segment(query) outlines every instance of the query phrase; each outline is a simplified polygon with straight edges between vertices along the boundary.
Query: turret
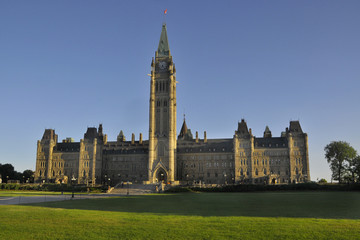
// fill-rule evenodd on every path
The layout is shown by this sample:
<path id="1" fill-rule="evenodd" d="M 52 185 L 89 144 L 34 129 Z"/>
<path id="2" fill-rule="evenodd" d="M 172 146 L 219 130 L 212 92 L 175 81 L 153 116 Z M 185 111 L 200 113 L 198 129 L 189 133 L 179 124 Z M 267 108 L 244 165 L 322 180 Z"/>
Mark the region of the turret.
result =
<path id="1" fill-rule="evenodd" d="M 272 136 L 272 134 L 268 126 L 266 126 L 263 137 L 266 138 L 271 138 Z"/>
<path id="2" fill-rule="evenodd" d="M 125 142 L 126 140 L 126 139 L 122 130 L 121 130 L 118 136 L 117 137 L 117 141 L 120 142 Z"/>

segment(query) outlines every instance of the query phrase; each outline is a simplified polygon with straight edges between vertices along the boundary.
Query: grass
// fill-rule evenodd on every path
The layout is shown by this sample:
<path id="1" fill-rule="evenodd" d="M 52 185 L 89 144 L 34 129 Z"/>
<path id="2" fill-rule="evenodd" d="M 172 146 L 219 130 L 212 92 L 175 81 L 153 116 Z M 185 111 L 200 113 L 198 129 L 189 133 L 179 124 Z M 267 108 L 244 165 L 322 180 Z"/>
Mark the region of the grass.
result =
<path id="1" fill-rule="evenodd" d="M 360 237 L 360 192 L 272 192 L 270 193 L 190 193 L 170 195 L 166 194 L 99 199 L 53 202 L 20 206 L 0 206 L 0 239 L 168 239 L 314 239 L 355 239 Z"/>

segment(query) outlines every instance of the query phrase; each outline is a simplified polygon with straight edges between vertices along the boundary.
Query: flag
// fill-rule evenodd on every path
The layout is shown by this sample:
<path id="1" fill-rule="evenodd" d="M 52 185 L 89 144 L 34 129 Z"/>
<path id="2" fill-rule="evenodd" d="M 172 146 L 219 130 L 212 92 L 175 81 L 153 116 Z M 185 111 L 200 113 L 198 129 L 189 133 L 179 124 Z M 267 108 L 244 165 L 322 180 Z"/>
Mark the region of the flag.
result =
<path id="1" fill-rule="evenodd" d="M 167 13 L 167 9 L 165 9 L 164 12 L 165 16 Z"/>

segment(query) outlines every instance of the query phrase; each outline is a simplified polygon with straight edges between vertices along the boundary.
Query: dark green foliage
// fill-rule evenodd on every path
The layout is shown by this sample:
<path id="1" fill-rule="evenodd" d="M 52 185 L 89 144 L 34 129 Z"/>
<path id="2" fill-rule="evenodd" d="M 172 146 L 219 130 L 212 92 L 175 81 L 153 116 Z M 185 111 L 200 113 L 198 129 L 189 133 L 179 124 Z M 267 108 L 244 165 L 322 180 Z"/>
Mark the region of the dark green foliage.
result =
<path id="1" fill-rule="evenodd" d="M 320 184 L 328 183 L 327 182 L 327 180 L 323 178 L 322 178 L 317 182 Z"/>
<path id="2" fill-rule="evenodd" d="M 191 191 L 202 192 L 252 192 L 275 191 L 333 191 L 360 191 L 360 184 L 318 184 L 314 182 L 308 183 L 295 184 L 283 185 L 263 185 L 247 184 L 233 185 L 229 185 L 218 187 L 205 188 L 195 187 L 178 187 L 172 188 L 164 192 L 168 193 L 187 192 Z"/>
<path id="3" fill-rule="evenodd" d="M 184 187 L 176 186 L 178 187 L 173 187 L 165 191 L 165 193 L 179 193 L 188 192 L 192 192 L 192 190 L 188 187 Z"/>
<path id="4" fill-rule="evenodd" d="M 5 190 L 19 190 L 36 191 L 40 191 L 61 192 L 72 192 L 74 189 L 74 192 L 89 192 L 87 191 L 94 193 L 106 192 L 106 188 L 100 187 L 96 187 L 76 186 L 72 187 L 71 185 L 61 184 L 42 184 L 44 185 L 36 184 L 0 184 L 0 189 Z"/>
<path id="5" fill-rule="evenodd" d="M 34 175 L 33 177 L 34 172 L 31 170 L 25 170 L 23 173 L 15 171 L 15 170 L 12 164 L 0 164 L 0 174 L 3 183 L 7 183 L 8 180 L 18 180 L 22 183 L 26 182 L 28 180 L 29 182 L 33 182 Z"/>
<path id="6" fill-rule="evenodd" d="M 341 141 L 334 141 L 329 144 L 324 148 L 325 152 L 325 156 L 332 172 L 332 178 L 340 183 L 344 182 L 344 180 L 350 181 L 354 182 L 354 177 L 351 172 L 353 159 L 356 158 L 357 153 L 355 149 L 349 145 L 349 143 Z"/>

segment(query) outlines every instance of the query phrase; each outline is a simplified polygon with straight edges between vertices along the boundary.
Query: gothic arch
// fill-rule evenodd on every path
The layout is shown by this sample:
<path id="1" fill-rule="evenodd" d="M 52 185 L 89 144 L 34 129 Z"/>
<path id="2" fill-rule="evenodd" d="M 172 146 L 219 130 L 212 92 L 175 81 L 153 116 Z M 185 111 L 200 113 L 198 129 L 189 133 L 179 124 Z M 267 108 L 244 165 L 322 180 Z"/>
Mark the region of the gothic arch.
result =
<path id="1" fill-rule="evenodd" d="M 168 176 L 168 175 L 166 170 L 162 167 L 158 167 L 154 172 L 153 177 L 153 182 L 165 182 L 166 184 Z"/>

